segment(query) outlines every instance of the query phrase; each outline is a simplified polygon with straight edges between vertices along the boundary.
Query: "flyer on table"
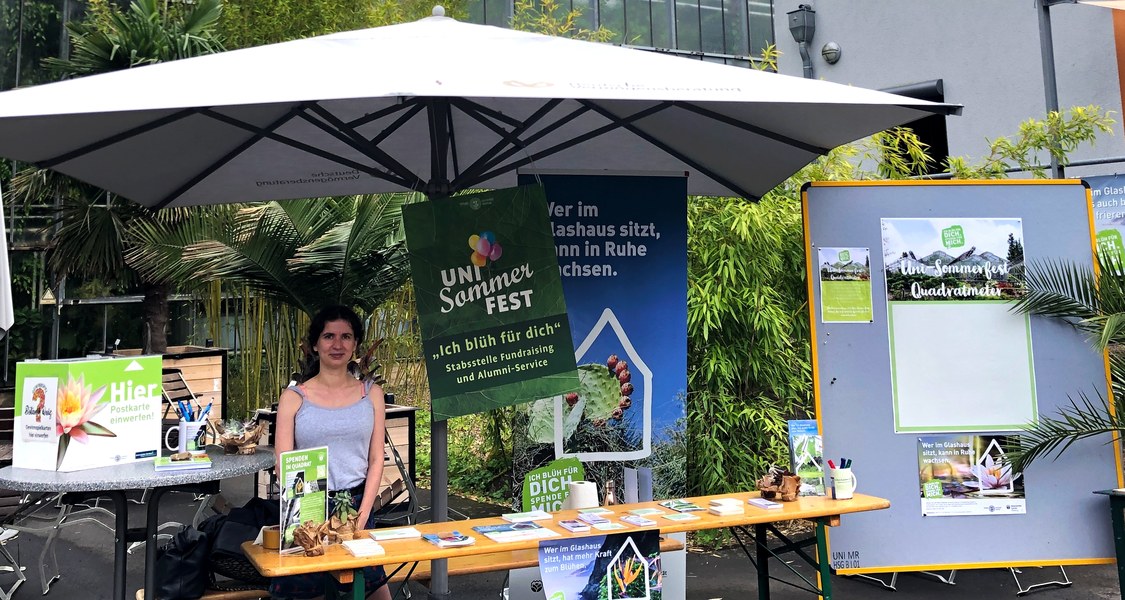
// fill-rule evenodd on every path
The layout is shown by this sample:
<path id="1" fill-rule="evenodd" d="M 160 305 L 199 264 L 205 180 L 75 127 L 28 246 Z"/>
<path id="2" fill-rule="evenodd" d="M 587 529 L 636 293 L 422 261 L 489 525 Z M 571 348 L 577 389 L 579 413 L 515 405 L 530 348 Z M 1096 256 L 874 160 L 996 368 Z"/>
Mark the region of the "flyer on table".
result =
<path id="1" fill-rule="evenodd" d="M 328 447 L 318 447 L 281 453 L 279 467 L 279 480 L 281 487 L 281 529 L 283 533 L 280 548 L 282 552 L 294 547 L 293 531 L 301 524 L 310 521 L 318 524 L 327 521 L 328 467 Z"/>
<path id="2" fill-rule="evenodd" d="M 403 211 L 432 401 L 433 418 L 439 420 L 574 391 L 578 382 L 565 303 L 543 189 L 537 186 L 525 186 L 407 205 Z"/>
<path id="3" fill-rule="evenodd" d="M 917 445 L 922 515 L 927 516 L 950 516 L 1024 514 L 1026 510 L 1023 473 L 1013 473 L 1003 448 L 1019 443 L 1017 436 L 959 435 L 919 436 Z"/>
<path id="4" fill-rule="evenodd" d="M 1018 430 L 1038 420 L 1029 316 L 1011 311 L 1013 301 L 1027 293 L 1024 271 L 1024 245 L 1022 221 L 1017 218 L 881 218 L 888 313 L 893 406 L 896 433 L 994 432 Z"/>
<path id="5" fill-rule="evenodd" d="M 831 248 L 823 247 L 817 249 L 822 311 L 822 321 L 828 323 L 870 323 L 873 319 L 873 310 L 870 271 L 870 254 L 868 248 Z"/>
<path id="6" fill-rule="evenodd" d="M 543 541 L 539 545 L 539 561 L 544 597 L 548 599 L 583 600 L 613 599 L 618 600 L 660 600 L 662 596 L 662 573 L 660 561 L 659 532 L 655 529 L 605 535 Z"/>

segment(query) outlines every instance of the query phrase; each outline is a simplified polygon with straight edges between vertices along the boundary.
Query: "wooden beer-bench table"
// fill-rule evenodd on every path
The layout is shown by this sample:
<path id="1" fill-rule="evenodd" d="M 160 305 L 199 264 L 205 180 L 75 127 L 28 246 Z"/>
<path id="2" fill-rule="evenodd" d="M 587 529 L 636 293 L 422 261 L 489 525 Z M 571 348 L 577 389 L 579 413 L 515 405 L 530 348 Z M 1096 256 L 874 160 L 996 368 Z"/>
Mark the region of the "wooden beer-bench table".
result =
<path id="1" fill-rule="evenodd" d="M 442 549 L 422 539 L 395 540 L 380 542 L 387 554 L 371 557 L 354 557 L 337 545 L 329 546 L 323 556 L 280 555 L 276 550 L 267 550 L 248 541 L 242 547 L 251 563 L 266 577 L 321 572 L 330 573 L 340 583 L 357 582 L 352 591 L 355 600 L 364 598 L 362 567 L 380 565 L 390 566 L 443 559 L 476 565 L 473 570 L 450 569 L 450 575 L 502 570 L 532 565 L 541 539 L 495 542 L 471 529 L 476 526 L 506 523 L 498 517 L 415 525 L 422 534 L 456 530 L 476 538 L 474 545 Z M 803 497 L 793 502 L 782 503 L 781 509 L 761 509 L 747 504 L 743 515 L 719 516 L 703 511 L 694 512 L 701 518 L 689 521 L 670 521 L 659 516 L 651 517 L 662 534 L 721 528 L 743 529 L 753 527 L 760 598 L 769 598 L 768 558 L 782 552 L 795 551 L 819 569 L 820 587 L 815 591 L 827 600 L 831 598 L 829 580 L 830 568 L 825 541 L 825 527 L 837 525 L 842 515 L 888 508 L 891 504 L 885 499 L 859 494 L 851 500 L 835 500 L 824 497 Z M 773 527 L 775 523 L 792 520 L 811 520 L 816 526 L 817 559 L 813 561 L 799 549 L 804 545 L 788 542 L 779 551 L 766 547 L 766 532 L 771 531 L 784 539 Z M 626 530 L 573 533 L 557 526 L 558 520 L 575 518 L 578 512 L 573 510 L 555 512 L 553 520 L 537 522 L 560 534 L 548 540 L 574 539 L 643 529 L 630 526 Z M 634 508 L 656 508 L 669 512 L 655 501 L 612 506 L 615 515 L 601 515 L 614 521 Z M 758 496 L 757 492 L 688 498 L 704 508 L 712 498 L 738 498 L 744 500 Z"/>

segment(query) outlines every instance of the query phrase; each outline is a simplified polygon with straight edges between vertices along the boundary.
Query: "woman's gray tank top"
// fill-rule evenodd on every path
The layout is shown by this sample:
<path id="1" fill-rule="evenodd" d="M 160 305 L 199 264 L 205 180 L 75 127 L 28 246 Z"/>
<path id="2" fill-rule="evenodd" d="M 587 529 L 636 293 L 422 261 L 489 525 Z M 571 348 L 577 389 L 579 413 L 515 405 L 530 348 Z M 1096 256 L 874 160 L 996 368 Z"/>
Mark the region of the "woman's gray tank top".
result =
<path id="1" fill-rule="evenodd" d="M 374 425 L 374 410 L 368 395 L 371 383 L 365 383 L 363 397 L 352 404 L 335 409 L 319 406 L 310 401 L 304 390 L 295 385 L 287 388 L 296 392 L 303 400 L 295 416 L 294 425 L 294 443 L 297 450 L 323 446 L 328 446 L 329 466 L 329 491 L 347 490 L 365 481 L 367 473 L 371 438 Z"/>

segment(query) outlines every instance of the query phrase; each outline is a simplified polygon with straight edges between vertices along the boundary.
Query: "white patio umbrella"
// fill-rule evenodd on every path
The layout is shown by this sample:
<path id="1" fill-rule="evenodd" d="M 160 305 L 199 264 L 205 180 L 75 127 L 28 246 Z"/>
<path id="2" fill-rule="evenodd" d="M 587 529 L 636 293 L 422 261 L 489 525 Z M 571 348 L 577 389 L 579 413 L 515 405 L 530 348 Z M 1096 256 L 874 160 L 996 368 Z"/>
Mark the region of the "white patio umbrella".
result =
<path id="1" fill-rule="evenodd" d="M 624 48 L 469 24 L 436 15 L 413 23 L 342 33 L 178 61 L 0 93 L 0 156 L 54 169 L 151 207 L 162 207 L 411 190 L 437 198 L 462 189 L 513 186 L 518 168 L 583 170 L 687 172 L 689 193 L 758 198 L 801 167 L 837 145 L 933 114 L 956 114 L 959 108 L 858 88 L 702 62 Z M 432 433 L 434 518 L 446 518 L 446 424 L 437 422 Z M 431 594 L 442 598 L 447 586 L 442 565 L 434 565 Z"/>
<path id="2" fill-rule="evenodd" d="M 408 190 L 439 194 L 467 188 L 493 188 L 514 185 L 517 168 L 689 172 L 689 193 L 757 198 L 817 156 L 838 145 L 935 113 L 956 113 L 960 107 L 931 103 L 859 88 L 691 60 L 630 49 L 431 17 L 412 23 L 330 35 L 206 56 L 18 90 L 0 94 L 0 156 L 52 168 L 151 207 L 175 206 Z"/>

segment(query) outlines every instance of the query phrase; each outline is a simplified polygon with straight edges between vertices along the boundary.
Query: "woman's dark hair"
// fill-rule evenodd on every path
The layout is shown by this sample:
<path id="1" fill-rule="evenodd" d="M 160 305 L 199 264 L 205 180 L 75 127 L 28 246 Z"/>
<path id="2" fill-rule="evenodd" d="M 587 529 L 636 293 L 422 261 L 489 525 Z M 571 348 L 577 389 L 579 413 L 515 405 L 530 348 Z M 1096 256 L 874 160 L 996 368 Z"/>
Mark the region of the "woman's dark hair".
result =
<path id="1" fill-rule="evenodd" d="M 351 308 L 340 305 L 332 305 L 324 308 L 317 312 L 310 321 L 306 336 L 301 345 L 304 356 L 300 362 L 299 382 L 304 382 L 319 373 L 319 358 L 313 350 L 327 323 L 331 321 L 345 321 L 349 323 L 358 344 L 364 338 L 364 329 L 361 319 Z"/>

